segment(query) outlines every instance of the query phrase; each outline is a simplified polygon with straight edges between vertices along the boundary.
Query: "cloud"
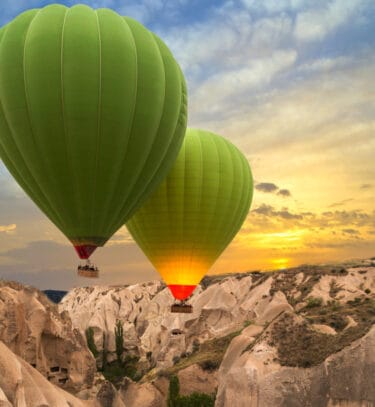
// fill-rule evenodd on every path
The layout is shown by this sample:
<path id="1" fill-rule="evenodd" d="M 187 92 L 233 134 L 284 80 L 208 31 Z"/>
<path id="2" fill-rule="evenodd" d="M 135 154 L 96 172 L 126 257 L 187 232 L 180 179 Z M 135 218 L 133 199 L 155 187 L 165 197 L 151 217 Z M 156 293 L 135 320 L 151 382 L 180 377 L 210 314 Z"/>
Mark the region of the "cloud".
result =
<path id="1" fill-rule="evenodd" d="M 263 92 L 262 97 L 252 97 L 252 104 L 236 104 L 230 111 L 233 117 L 217 116 L 216 121 L 211 124 L 213 131 L 217 130 L 235 142 L 240 149 L 246 152 L 254 173 L 258 179 L 277 179 L 276 185 L 281 182 L 293 184 L 293 197 L 311 209 L 309 202 L 326 206 L 332 203 L 332 197 L 338 201 L 347 200 L 348 188 L 353 190 L 362 184 L 371 184 L 375 176 L 375 168 L 372 164 L 375 147 L 375 123 L 372 109 L 373 99 L 371 88 L 373 73 L 375 66 L 375 54 L 370 52 L 368 55 L 360 54 L 348 66 L 335 69 L 329 74 L 316 74 L 306 79 L 305 77 L 295 78 L 283 89 L 274 88 L 271 92 Z M 370 199 L 362 205 L 371 206 Z"/>
<path id="2" fill-rule="evenodd" d="M 0 180 L 1 186 L 0 197 L 0 201 L 5 201 L 9 202 L 10 201 L 21 200 L 25 198 L 26 194 L 22 189 L 16 182 L 7 169 L 4 164 L 0 160 Z"/>
<path id="3" fill-rule="evenodd" d="M 341 201 L 330 204 L 328 207 L 331 208 L 343 206 L 348 203 L 354 201 L 354 199 L 352 198 L 347 198 L 349 199 L 345 199 Z"/>
<path id="4" fill-rule="evenodd" d="M 275 269 L 274 259 L 287 259 L 288 267 L 308 262 L 340 261 L 344 259 L 366 257 L 372 256 L 375 243 L 375 225 L 375 211 L 364 212 L 359 210 L 343 211 L 338 210 L 321 212 L 292 210 L 287 208 L 277 208 L 271 205 L 261 204 L 250 213 L 243 227 L 225 256 L 227 263 L 229 263 L 230 257 L 229 253 L 240 253 L 241 249 L 249 251 L 258 259 L 250 264 L 254 267 L 258 267 L 270 269 Z"/>
<path id="5" fill-rule="evenodd" d="M 342 229 L 342 232 L 346 234 L 354 235 L 358 235 L 361 233 L 358 230 L 350 228 L 345 228 L 347 229 Z"/>
<path id="6" fill-rule="evenodd" d="M 156 16 L 162 14 L 165 18 L 172 15 L 175 15 L 182 3 L 181 1 L 176 1 L 169 3 L 165 1 L 159 0 L 150 0 L 136 1 L 126 2 L 126 4 L 122 1 L 120 0 L 114 1 L 115 5 L 114 9 L 121 15 L 129 16 L 139 21 L 144 24 L 146 24 Z"/>
<path id="7" fill-rule="evenodd" d="M 108 240 L 107 246 L 123 244 L 134 244 L 134 241 L 132 237 L 126 228 L 126 226 L 123 226 L 113 235 L 109 241 Z"/>
<path id="8" fill-rule="evenodd" d="M 194 79 L 199 78 L 202 74 L 207 77 L 206 68 L 210 74 L 239 65 L 244 65 L 241 56 L 241 51 L 245 51 L 247 56 L 249 51 L 249 41 L 253 28 L 252 20 L 249 13 L 240 11 L 227 13 L 224 18 L 217 9 L 209 18 L 201 22 L 195 22 L 185 27 L 182 31 L 180 27 L 176 26 L 162 32 L 161 35 L 172 50 L 187 76 Z"/>
<path id="9" fill-rule="evenodd" d="M 62 264 L 67 265 L 76 258 L 73 248 L 67 244 L 61 244 L 53 241 L 41 240 L 39 241 L 34 241 L 30 242 L 25 246 L 0 252 L 0 257 L 8 259 L 12 259 L 18 262 L 28 266 L 29 270 L 32 270 L 36 267 L 58 267 Z"/>
<path id="10" fill-rule="evenodd" d="M 278 195 L 285 197 L 289 197 L 291 196 L 291 192 L 287 189 L 281 189 L 277 192 L 277 196 Z"/>
<path id="11" fill-rule="evenodd" d="M 323 3 L 323 7 L 312 8 L 306 11 L 301 11 L 297 16 L 295 26 L 294 35 L 297 40 L 304 42 L 322 41 L 326 36 L 335 31 L 350 20 L 351 24 L 355 23 L 356 19 L 355 18 L 359 11 L 361 6 L 364 2 L 360 0 L 336 0 Z"/>
<path id="12" fill-rule="evenodd" d="M 257 179 L 273 180 L 277 189 L 266 195 L 261 193 L 255 195 L 254 207 L 240 235 L 246 243 L 245 249 L 227 257 L 227 267 L 239 267 L 239 262 L 253 264 L 249 258 L 262 258 L 256 253 L 249 254 L 249 247 L 257 247 L 257 240 L 264 242 L 262 262 L 278 253 L 294 252 L 293 258 L 322 260 L 325 253 L 361 254 L 369 248 L 356 234 L 344 233 L 345 229 L 357 230 L 370 244 L 374 244 L 375 216 L 372 212 L 373 204 L 372 190 L 375 177 L 372 154 L 375 149 L 373 103 L 373 74 L 375 66 L 371 18 L 363 25 L 366 15 L 372 16 L 372 2 L 363 0 L 250 0 L 214 2 L 150 0 L 125 2 L 118 0 L 83 0 L 94 7 L 110 7 L 125 15 L 129 15 L 145 23 L 166 41 L 183 68 L 189 88 L 189 123 L 224 135 L 238 146 L 249 160 Z M 8 173 L 3 177 L 0 164 L 0 225 L 17 224 L 17 234 L 1 233 L 3 250 L 8 256 L 1 259 L 9 267 L 18 262 L 14 272 L 29 273 L 50 284 L 66 269 L 68 283 L 73 284 L 77 259 L 73 250 L 67 245 L 55 248 L 49 243 L 31 243 L 38 239 L 66 240 L 16 185 Z M 125 230 L 120 230 L 108 243 L 107 247 L 96 252 L 94 257 L 103 270 L 103 281 L 136 281 L 138 274 L 153 276 L 152 268 Z M 0 14 L 3 22 L 29 7 L 38 7 L 54 0 L 3 0 L 0 5 Z M 293 199 L 288 200 L 288 208 L 278 206 L 280 199 L 290 197 L 290 190 L 280 187 L 293 185 Z M 348 191 L 355 191 L 362 196 L 348 202 Z M 63 0 L 66 5 L 76 4 L 82 0 Z M 315 250 L 307 246 L 308 242 L 317 246 Z M 18 247 L 17 252 L 7 251 L 11 247 Z"/>
<path id="13" fill-rule="evenodd" d="M 316 219 L 318 223 L 327 224 L 331 227 L 338 226 L 352 225 L 359 226 L 363 227 L 368 225 L 368 223 L 375 220 L 375 213 L 367 213 L 360 210 L 342 211 L 335 210 L 337 211 L 326 211 L 320 214 L 320 216 Z"/>
<path id="14" fill-rule="evenodd" d="M 255 189 L 260 191 L 268 193 L 277 191 L 280 188 L 273 183 L 264 182 L 260 183 L 259 182 L 256 186 L 255 184 Z"/>
<path id="15" fill-rule="evenodd" d="M 272 216 L 273 212 L 274 212 L 274 208 L 270 205 L 263 204 L 257 208 L 252 210 L 251 212 L 252 212 L 262 215 L 268 216 Z"/>
<path id="16" fill-rule="evenodd" d="M 71 246 L 49 241 L 32 241 L 25 246 L 0 252 L 0 279 L 14 280 L 33 285 L 41 289 L 53 288 L 58 289 L 69 289 L 75 286 L 80 286 L 102 284 L 131 284 L 142 281 L 160 279 L 159 275 L 154 271 L 152 266 L 135 243 L 110 245 L 96 250 L 91 259 L 100 269 L 100 279 L 90 280 L 77 276 L 76 269 L 80 261 Z"/>
<path id="17" fill-rule="evenodd" d="M 251 212 L 269 217 L 281 218 L 285 220 L 292 220 L 299 219 L 299 220 L 303 218 L 303 216 L 299 214 L 294 214 L 288 211 L 288 209 L 284 208 L 282 210 L 278 211 L 274 209 L 275 208 L 270 205 L 262 204 L 257 208 L 252 210 Z"/>
<path id="18" fill-rule="evenodd" d="M 42 290 L 47 289 L 69 290 L 74 286 L 79 286 L 79 279 L 73 269 L 63 268 L 51 270 L 36 270 L 32 272 L 22 270 L 22 267 L 11 265 L 0 265 L 0 279 L 7 281 L 16 281 L 26 285 L 30 285 L 38 288 Z M 87 281 L 87 285 L 91 285 L 89 281 Z M 84 282 L 82 285 L 86 285 Z"/>
<path id="19" fill-rule="evenodd" d="M 291 197 L 291 192 L 287 189 L 279 189 L 279 188 L 276 184 L 267 182 L 261 182 L 263 183 L 258 183 L 255 185 L 255 189 L 262 192 L 267 193 L 273 193 L 283 197 Z"/>
<path id="20" fill-rule="evenodd" d="M 307 231 L 308 234 L 329 233 L 335 234 L 338 230 L 348 234 L 355 230 L 359 233 L 365 236 L 368 232 L 368 227 L 375 228 L 375 212 L 364 212 L 360 210 L 340 210 L 320 212 L 293 211 L 286 207 L 277 208 L 272 205 L 262 203 L 250 212 L 241 233 L 245 234 L 260 233 L 278 233 L 290 229 Z M 332 239 L 332 235 L 328 238 Z"/>
<path id="21" fill-rule="evenodd" d="M 170 28 L 163 28 L 159 33 L 171 49 L 179 62 L 187 79 L 189 91 L 189 106 L 190 122 L 197 123 L 206 122 L 211 119 L 216 120 L 218 114 L 230 117 L 234 108 L 243 105 L 248 105 L 255 92 L 259 92 L 266 87 L 270 86 L 283 72 L 293 67 L 297 59 L 297 52 L 290 41 L 293 28 L 292 18 L 286 14 L 258 18 L 253 16 L 250 11 L 232 3 L 226 2 L 223 6 L 212 7 L 208 18 L 188 25 L 183 28 L 177 26 Z"/>
<path id="22" fill-rule="evenodd" d="M 7 233 L 14 232 L 16 229 L 16 224 L 12 224 L 8 225 L 0 225 L 0 233 L 3 232 Z"/>
<path id="23" fill-rule="evenodd" d="M 347 66 L 352 62 L 350 57 L 345 56 L 338 56 L 334 57 L 327 57 L 310 60 L 306 63 L 302 64 L 297 68 L 298 72 L 310 74 L 325 73 L 332 71 L 336 69 L 343 68 Z"/>
<path id="24" fill-rule="evenodd" d="M 186 0 L 178 0 L 171 2 L 164 0 L 155 0 L 129 1 L 125 2 L 121 0 L 61 0 L 57 3 L 71 7 L 77 4 L 85 4 L 95 9 L 102 8 L 109 8 L 114 10 L 121 15 L 128 16 L 136 19 L 144 24 L 148 23 L 152 20 L 161 18 L 170 19 L 183 12 L 183 6 L 186 5 Z M 0 24 L 6 23 L 27 9 L 34 8 L 40 8 L 50 4 L 56 3 L 56 0 L 2 0 L 0 6 Z"/>
<path id="25" fill-rule="evenodd" d="M 200 83 L 190 95 L 191 105 L 191 114 L 195 116 L 200 120 L 216 118 L 219 113 L 222 118 L 228 118 L 239 109 L 237 105 L 246 105 L 251 92 L 258 91 L 267 86 L 274 80 L 276 76 L 293 65 L 297 58 L 297 52 L 292 49 L 284 50 L 276 51 L 271 55 L 264 58 L 259 58 L 251 60 L 245 67 L 222 71 L 212 75 L 208 78 Z M 201 106 L 205 106 L 204 111 Z"/>
<path id="26" fill-rule="evenodd" d="M 254 50 L 257 50 L 261 56 L 264 52 L 272 49 L 286 47 L 288 42 L 290 44 L 292 37 L 293 23 L 291 18 L 286 14 L 281 14 L 281 15 L 264 18 L 262 18 L 254 22 L 252 35 L 250 45 Z"/>
<path id="27" fill-rule="evenodd" d="M 248 9 L 252 12 L 273 14 L 285 12 L 290 11 L 296 11 L 302 9 L 306 7 L 310 4 L 316 4 L 317 0 L 313 0 L 313 2 L 310 0 L 261 0 L 263 1 L 255 0 L 241 0 L 242 4 Z"/>
<path id="28" fill-rule="evenodd" d="M 316 241 L 312 242 L 307 242 L 306 245 L 307 248 L 318 249 L 336 249 L 334 250 L 341 249 L 345 249 L 352 246 L 354 242 L 350 241 L 339 242 L 323 241 Z"/>

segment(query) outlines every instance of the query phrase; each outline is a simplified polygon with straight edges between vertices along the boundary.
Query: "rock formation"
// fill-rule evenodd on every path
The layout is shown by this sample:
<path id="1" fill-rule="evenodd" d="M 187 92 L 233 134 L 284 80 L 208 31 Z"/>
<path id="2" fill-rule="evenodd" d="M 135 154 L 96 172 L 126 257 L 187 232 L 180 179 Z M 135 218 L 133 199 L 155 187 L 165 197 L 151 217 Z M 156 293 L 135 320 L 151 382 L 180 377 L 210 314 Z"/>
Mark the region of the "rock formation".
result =
<path id="1" fill-rule="evenodd" d="M 100 407 L 100 404 L 95 401 L 84 401 L 77 398 L 48 381 L 45 377 L 21 358 L 13 353 L 4 343 L 0 341 L 0 407 L 32 407 L 43 406 L 64 407 L 68 406 L 75 407 Z"/>
<path id="2" fill-rule="evenodd" d="M 83 388 L 91 386 L 96 368 L 94 359 L 87 346 L 85 339 L 78 330 L 73 328 L 69 317 L 67 313 L 60 314 L 56 305 L 51 302 L 39 291 L 30 287 L 26 287 L 14 282 L 0 282 L 0 340 L 13 352 L 39 371 L 45 378 L 61 387 L 71 391 L 78 391 Z"/>
<path id="3" fill-rule="evenodd" d="M 97 348 L 101 350 L 103 334 L 108 338 L 109 361 L 115 358 L 114 327 L 117 319 L 124 321 L 125 350 L 140 355 L 139 365 L 144 373 L 150 370 L 138 384 L 132 383 L 122 390 L 127 407 L 137 406 L 140 399 L 145 407 L 160 405 L 160 396 L 165 400 L 169 381 L 163 377 L 174 373 L 180 377 L 182 394 L 205 389 L 208 394 L 218 388 L 216 406 L 236 405 L 241 406 L 329 406 L 342 400 L 354 407 L 375 405 L 375 397 L 371 389 L 375 388 L 374 360 L 364 356 L 375 344 L 371 327 L 374 322 L 375 263 L 371 260 L 340 265 L 305 266 L 280 272 L 213 276 L 205 279 L 190 300 L 194 310 L 192 314 L 170 314 L 170 306 L 173 301 L 169 291 L 158 282 L 122 287 L 95 287 L 74 289 L 61 301 L 60 310 L 68 311 L 75 327 L 83 333 L 89 327 L 93 327 Z M 362 350 L 357 356 L 359 367 L 350 371 L 350 364 L 355 362 L 349 358 L 357 348 Z M 340 375 L 351 377 L 348 391 L 339 383 Z M 335 372 L 333 366 L 339 367 L 339 359 L 344 367 L 340 374 Z M 206 376 L 197 373 L 203 370 Z"/>
<path id="4" fill-rule="evenodd" d="M 216 393 L 216 407 L 234 406 L 281 407 L 328 407 L 336 405 L 355 407 L 375 407 L 375 261 L 369 260 L 339 265 L 305 266 L 273 273 L 249 273 L 205 278 L 190 300 L 193 307 L 193 314 L 174 314 L 170 312 L 172 298 L 168 290 L 158 281 L 122 287 L 95 287 L 77 288 L 68 293 L 58 307 L 37 290 L 14 283 L 0 283 L 0 406 L 57 406 L 61 405 L 107 407 L 164 407 L 168 394 L 169 378 L 175 374 L 180 380 L 180 395 L 185 396 L 194 392 L 210 394 Z M 91 346 L 98 354 L 96 362 L 106 361 L 106 367 L 117 368 L 115 325 L 118 320 L 123 322 L 124 353 L 122 359 L 135 354 L 139 360 L 135 366 L 138 383 L 128 378 L 116 380 L 117 389 L 96 370 L 94 358 L 87 347 L 85 335 L 89 332 L 93 334 Z M 75 393 L 74 397 L 62 389 Z"/>
<path id="5" fill-rule="evenodd" d="M 365 336 L 338 352 L 328 357 L 321 363 L 311 368 L 291 367 L 281 366 L 277 361 L 277 350 L 269 345 L 266 335 L 248 351 L 249 344 L 256 341 L 252 333 L 244 331 L 241 335 L 233 340 L 226 353 L 219 371 L 219 387 L 215 407 L 223 407 L 233 405 L 237 407 L 297 407 L 301 406 L 322 407 L 337 406 L 370 407 L 375 405 L 375 326 Z"/>

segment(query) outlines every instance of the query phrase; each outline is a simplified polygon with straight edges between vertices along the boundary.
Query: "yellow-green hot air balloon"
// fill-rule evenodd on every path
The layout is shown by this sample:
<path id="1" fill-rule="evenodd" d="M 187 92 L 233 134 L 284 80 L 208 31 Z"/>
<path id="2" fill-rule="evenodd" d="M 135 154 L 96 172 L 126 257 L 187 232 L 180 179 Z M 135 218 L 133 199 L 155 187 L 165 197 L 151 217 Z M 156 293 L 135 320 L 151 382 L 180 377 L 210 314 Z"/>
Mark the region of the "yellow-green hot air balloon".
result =
<path id="1" fill-rule="evenodd" d="M 180 69 L 167 47 L 159 38 L 133 19 L 121 16 L 109 9 L 94 10 L 84 5 L 78 5 L 71 8 L 56 4 L 44 8 L 25 11 L 0 30 L 0 156 L 12 175 L 31 198 L 73 244 L 81 258 L 88 258 L 97 246 L 102 246 L 142 203 L 166 175 L 178 154 L 186 128 L 186 85 Z"/>
<path id="2" fill-rule="evenodd" d="M 183 300 L 190 296 L 196 286 L 222 252 L 238 232 L 248 213 L 253 195 L 253 183 L 251 171 L 247 160 L 241 152 L 225 138 L 203 130 L 188 129 L 177 159 L 167 177 L 145 203 L 127 223 L 127 227 L 134 239 L 159 272 L 176 299 Z"/>

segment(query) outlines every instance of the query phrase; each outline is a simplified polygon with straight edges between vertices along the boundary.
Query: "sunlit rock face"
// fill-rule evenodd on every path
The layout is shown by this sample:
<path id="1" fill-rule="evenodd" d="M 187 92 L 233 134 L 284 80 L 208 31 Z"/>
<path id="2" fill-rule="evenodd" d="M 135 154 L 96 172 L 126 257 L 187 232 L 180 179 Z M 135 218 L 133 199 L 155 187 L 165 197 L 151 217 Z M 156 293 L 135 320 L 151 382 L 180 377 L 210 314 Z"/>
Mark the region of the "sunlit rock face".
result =
<path id="1" fill-rule="evenodd" d="M 266 334 L 250 351 L 246 350 L 254 339 L 245 332 L 233 340 L 226 353 L 219 371 L 219 385 L 215 407 L 223 407 L 233 405 L 240 407 L 257 407 L 276 406 L 287 407 L 307 406 L 322 407 L 335 406 L 368 407 L 375 405 L 375 326 L 365 336 L 349 345 L 339 352 L 331 355 L 318 365 L 310 368 L 286 367 L 277 362 L 277 352 L 270 344 Z"/>
<path id="2" fill-rule="evenodd" d="M 11 282 L 0 282 L 0 340 L 13 352 L 39 371 L 48 381 L 68 390 L 75 392 L 92 385 L 93 378 L 96 370 L 95 361 L 87 346 L 85 339 L 78 330 L 72 327 L 71 321 L 67 313 L 60 314 L 56 305 L 52 303 L 38 290 Z"/>
<path id="3" fill-rule="evenodd" d="M 174 302 L 170 292 L 158 281 L 124 287 L 87 287 L 74 289 L 65 296 L 59 306 L 60 311 L 68 311 L 74 325 L 83 335 L 89 326 L 93 328 L 96 346 L 99 351 L 103 348 L 103 333 L 110 361 L 115 359 L 115 326 L 117 319 L 124 322 L 124 342 L 126 349 L 134 352 L 146 361 L 146 355 L 152 353 L 152 362 L 161 367 L 171 366 L 173 358 L 192 350 L 193 341 L 203 342 L 209 339 L 226 335 L 241 328 L 248 322 L 265 325 L 283 312 L 303 309 L 309 297 L 320 297 L 323 305 L 330 301 L 346 302 L 365 294 L 365 290 L 375 290 L 373 275 L 375 268 L 370 266 L 368 274 L 364 273 L 361 268 L 351 268 L 345 273 L 326 271 L 297 269 L 288 274 L 282 272 L 259 275 L 243 275 L 229 276 L 212 283 L 206 288 L 198 287 L 189 302 L 193 305 L 193 314 L 176 314 L 170 312 L 170 305 Z M 324 332 L 324 323 L 319 326 Z M 327 330 L 333 331 L 327 326 Z"/>
<path id="4" fill-rule="evenodd" d="M 122 320 L 124 324 L 124 343 L 126 348 L 137 353 L 145 361 L 147 354 L 152 354 L 151 361 L 159 367 L 166 367 L 171 365 L 174 358 L 192 350 L 193 341 L 203 341 L 228 334 L 242 327 L 245 321 L 254 318 L 263 316 L 266 311 L 266 302 L 263 298 L 268 286 L 251 293 L 252 279 L 251 275 L 239 280 L 234 277 L 228 278 L 217 284 L 211 286 L 204 290 L 198 287 L 190 302 L 193 306 L 193 314 L 178 314 L 170 312 L 170 307 L 173 302 L 169 289 L 163 287 L 160 282 L 156 282 L 125 287 L 98 287 L 76 288 L 69 293 L 59 305 L 60 309 L 68 312 L 72 319 L 73 325 L 83 333 L 89 327 L 93 327 L 96 346 L 100 352 L 103 346 L 103 334 L 104 332 L 110 360 L 115 359 L 115 337 L 114 330 L 117 319 Z M 244 309 L 241 305 L 250 299 L 261 303 L 252 310 Z M 291 307 L 285 298 L 277 301 L 278 312 Z M 267 312 L 272 312 L 268 306 Z"/>
<path id="5" fill-rule="evenodd" d="M 13 353 L 4 343 L 0 341 L 0 407 L 28 407 L 45 406 L 64 407 L 68 406 L 75 407 L 100 407 L 99 403 L 95 401 L 84 401 L 77 398 L 50 382 L 40 373 L 21 358 Z"/>
<path id="6" fill-rule="evenodd" d="M 173 299 L 168 289 L 158 281 L 129 286 L 77 288 L 68 293 L 59 306 L 60 311 L 68 311 L 74 325 L 83 335 L 90 326 L 93 330 L 96 347 L 101 352 L 104 336 L 110 362 L 115 359 L 115 326 L 117 319 L 123 322 L 125 352 L 132 352 L 140 356 L 139 367 L 145 372 L 151 369 L 156 372 L 171 368 L 180 358 L 187 362 L 177 375 L 192 389 L 202 389 L 202 380 L 206 380 L 209 394 L 217 388 L 216 406 L 294 406 L 309 405 L 325 407 L 339 403 L 354 407 L 374 405 L 374 377 L 374 360 L 366 355 L 374 345 L 372 332 L 375 285 L 375 262 L 368 260 L 359 264 L 308 266 L 272 273 L 241 274 L 209 277 L 198 287 L 188 302 L 194 307 L 192 314 L 176 314 L 169 312 Z M 228 335 L 234 332 L 239 334 L 232 339 L 220 365 L 208 377 L 191 373 L 189 369 L 196 372 L 201 368 L 197 365 L 188 365 L 189 357 L 205 342 Z M 122 391 L 129 407 L 141 399 L 155 407 L 161 395 L 165 402 L 168 385 L 165 378 L 153 375 L 146 376 L 141 384 L 132 384 Z M 340 375 L 350 375 L 346 388 Z M 320 348 L 317 353 L 302 350 Z M 183 382 L 181 387 L 187 395 L 186 386 Z M 353 386 L 361 391 L 362 397 Z"/>

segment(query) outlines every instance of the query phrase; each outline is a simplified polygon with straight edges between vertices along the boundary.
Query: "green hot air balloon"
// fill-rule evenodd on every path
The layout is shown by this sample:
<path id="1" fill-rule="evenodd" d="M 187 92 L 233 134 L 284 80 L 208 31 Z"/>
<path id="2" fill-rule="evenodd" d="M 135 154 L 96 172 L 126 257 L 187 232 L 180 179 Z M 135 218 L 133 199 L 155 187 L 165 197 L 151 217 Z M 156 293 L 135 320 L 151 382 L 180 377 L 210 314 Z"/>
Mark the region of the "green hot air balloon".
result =
<path id="1" fill-rule="evenodd" d="M 159 38 L 133 19 L 121 16 L 109 9 L 94 10 L 84 5 L 78 5 L 71 8 L 56 4 L 40 9 L 27 10 L 0 30 L 0 155 L 9 171 L 29 196 L 74 245 L 80 257 L 87 259 L 96 247 L 103 245 L 119 227 L 123 225 L 165 176 L 176 158 L 186 129 L 186 85 L 180 69 L 167 47 Z"/>
<path id="2" fill-rule="evenodd" d="M 248 213 L 253 195 L 253 183 L 251 171 L 247 159 L 234 145 L 222 137 L 203 130 L 188 129 L 180 152 L 174 165 L 164 181 L 127 223 L 127 227 L 133 237 L 161 275 L 176 299 L 185 300 L 193 291 L 204 275 L 238 232 Z"/>

